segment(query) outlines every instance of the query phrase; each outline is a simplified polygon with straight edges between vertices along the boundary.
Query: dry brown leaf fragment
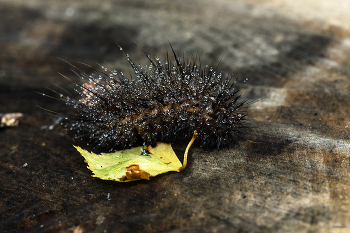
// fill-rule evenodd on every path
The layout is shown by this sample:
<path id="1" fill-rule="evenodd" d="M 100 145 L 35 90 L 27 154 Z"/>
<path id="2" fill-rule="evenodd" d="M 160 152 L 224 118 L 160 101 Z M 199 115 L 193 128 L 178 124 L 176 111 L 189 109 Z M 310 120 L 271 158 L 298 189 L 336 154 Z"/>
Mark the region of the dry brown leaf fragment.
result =
<path id="1" fill-rule="evenodd" d="M 7 127 L 13 127 L 18 126 L 19 122 L 19 118 L 20 118 L 24 115 L 21 113 L 6 113 L 4 114 L 0 113 L 0 128 Z"/>

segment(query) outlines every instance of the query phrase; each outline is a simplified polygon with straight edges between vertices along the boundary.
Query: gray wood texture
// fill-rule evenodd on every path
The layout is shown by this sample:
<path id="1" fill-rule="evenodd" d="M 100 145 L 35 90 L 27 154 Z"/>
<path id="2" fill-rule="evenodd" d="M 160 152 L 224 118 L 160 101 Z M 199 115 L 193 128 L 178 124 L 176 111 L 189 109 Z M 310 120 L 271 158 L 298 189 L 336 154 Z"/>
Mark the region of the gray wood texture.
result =
<path id="1" fill-rule="evenodd" d="M 0 232 L 237 232 L 350 232 L 350 173 L 349 144 L 350 110 L 349 104 L 350 66 L 350 3 L 346 0 L 331 1 L 323 0 L 294 1 L 290 0 L 261 1 L 255 0 L 243 1 L 237 0 L 151 1 L 35 0 L 0 0 L 0 113 L 22 112 L 24 116 L 16 128 L 0 128 Z M 237 76 L 245 98 L 257 101 L 249 107 L 247 139 L 219 151 L 210 151 L 195 145 L 191 148 L 188 167 L 182 173 L 169 173 L 151 179 L 126 184 L 92 178 L 83 158 L 72 146 L 72 135 L 59 125 L 60 118 L 49 114 L 35 105 L 65 114 L 71 110 L 64 103 L 45 97 L 35 92 L 51 93 L 45 87 L 70 90 L 73 86 L 58 73 L 74 78 L 69 65 L 57 58 L 76 64 L 82 62 L 92 65 L 97 63 L 128 72 L 130 68 L 115 42 L 142 64 L 148 63 L 141 50 L 164 58 L 168 40 L 179 54 L 199 55 L 203 64 L 217 63 L 221 60 L 220 69 Z M 173 142 L 176 153 L 182 155 L 187 142 Z"/>

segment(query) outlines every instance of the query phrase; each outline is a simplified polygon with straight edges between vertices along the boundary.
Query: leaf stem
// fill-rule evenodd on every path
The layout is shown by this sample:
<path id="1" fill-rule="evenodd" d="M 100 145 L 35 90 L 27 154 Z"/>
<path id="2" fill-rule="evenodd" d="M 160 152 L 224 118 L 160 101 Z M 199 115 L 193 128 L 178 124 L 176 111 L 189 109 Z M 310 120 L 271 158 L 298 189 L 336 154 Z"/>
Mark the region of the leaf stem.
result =
<path id="1" fill-rule="evenodd" d="M 195 140 L 198 134 L 196 130 L 195 130 L 193 134 L 193 136 L 186 149 L 184 154 L 184 158 L 182 167 L 179 168 L 179 171 L 182 171 L 184 168 L 185 170 L 185 168 L 187 164 L 187 160 L 188 152 L 191 146 Z"/>

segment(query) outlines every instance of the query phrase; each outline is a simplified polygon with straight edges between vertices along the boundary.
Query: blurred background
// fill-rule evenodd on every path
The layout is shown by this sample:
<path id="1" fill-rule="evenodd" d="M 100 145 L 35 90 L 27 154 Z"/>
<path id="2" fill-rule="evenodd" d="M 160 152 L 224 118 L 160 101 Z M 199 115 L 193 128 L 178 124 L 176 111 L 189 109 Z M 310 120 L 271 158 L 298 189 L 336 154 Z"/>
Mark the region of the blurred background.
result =
<path id="1" fill-rule="evenodd" d="M 106 0 L 102 1 L 54 0 L 0 0 L 0 113 L 20 112 L 24 114 L 16 128 L 0 128 L 0 232 L 7 232 L 345 232 L 350 226 L 349 208 L 350 188 L 349 130 L 350 122 L 349 94 L 350 74 L 350 1 L 346 0 L 218 0 L 168 1 L 160 0 L 146 1 Z M 36 106 L 64 113 L 72 111 L 63 103 L 36 93 L 51 93 L 47 88 L 64 91 L 72 88 L 72 84 L 59 74 L 74 78 L 70 65 L 60 59 L 76 64 L 81 62 L 94 66 L 98 63 L 129 73 L 130 68 L 117 44 L 125 50 L 133 60 L 145 65 L 148 61 L 141 50 L 164 59 L 170 43 L 179 55 L 198 55 L 203 64 L 220 63 L 219 69 L 237 76 L 244 97 L 257 102 L 249 106 L 248 122 L 251 129 L 247 140 L 219 151 L 209 151 L 196 145 L 191 149 L 189 165 L 182 173 L 170 173 L 144 181 L 123 184 L 91 178 L 83 159 L 72 146 L 72 137 L 59 124 L 60 118 L 49 114 Z M 174 142 L 176 154 L 183 154 L 184 146 Z"/>

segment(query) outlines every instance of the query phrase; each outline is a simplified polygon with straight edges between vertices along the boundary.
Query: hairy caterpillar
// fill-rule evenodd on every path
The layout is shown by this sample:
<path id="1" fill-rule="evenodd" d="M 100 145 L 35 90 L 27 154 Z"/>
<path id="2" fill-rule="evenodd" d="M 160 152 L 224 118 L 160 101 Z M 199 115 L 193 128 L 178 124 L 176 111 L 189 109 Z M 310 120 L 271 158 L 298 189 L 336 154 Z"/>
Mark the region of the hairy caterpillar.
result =
<path id="1" fill-rule="evenodd" d="M 173 59 L 167 55 L 165 62 L 161 61 L 157 56 L 153 57 L 147 56 L 150 64 L 146 66 L 136 65 L 121 48 L 133 71 L 132 77 L 128 78 L 121 72 L 114 70 L 107 74 L 107 69 L 87 75 L 78 69 L 77 74 L 88 81 L 82 85 L 78 85 L 76 91 L 81 95 L 79 99 L 61 95 L 64 101 L 78 110 L 77 116 L 71 119 L 71 129 L 76 131 L 76 138 L 89 137 L 97 146 L 106 147 L 112 149 L 117 146 L 130 146 L 141 140 L 148 144 L 153 144 L 157 141 L 168 140 L 172 141 L 178 136 L 190 138 L 196 129 L 198 133 L 198 141 L 204 146 L 219 148 L 228 144 L 240 137 L 246 116 L 246 101 L 240 101 L 239 89 L 235 85 L 236 79 L 231 76 L 225 76 L 215 68 L 208 66 L 202 68 L 198 58 L 179 59 L 172 47 Z"/>

